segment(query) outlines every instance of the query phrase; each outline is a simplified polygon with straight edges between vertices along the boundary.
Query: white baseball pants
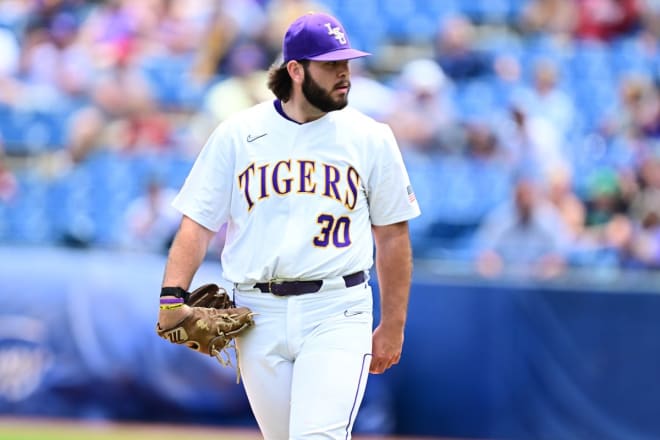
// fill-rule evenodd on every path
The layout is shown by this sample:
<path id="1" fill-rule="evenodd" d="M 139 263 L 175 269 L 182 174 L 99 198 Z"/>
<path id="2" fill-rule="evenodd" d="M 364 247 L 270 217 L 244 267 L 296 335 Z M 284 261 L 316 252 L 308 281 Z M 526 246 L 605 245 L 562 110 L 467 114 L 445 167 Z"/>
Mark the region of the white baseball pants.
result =
<path id="1" fill-rule="evenodd" d="M 297 296 L 280 297 L 254 289 L 234 291 L 236 306 L 246 306 L 256 313 L 254 327 L 237 339 L 237 345 L 241 375 L 251 407 L 265 440 L 308 439 L 350 439 L 353 425 L 365 390 L 371 357 L 372 325 L 372 294 L 370 286 L 366 282 L 350 288 L 331 288 Z"/>

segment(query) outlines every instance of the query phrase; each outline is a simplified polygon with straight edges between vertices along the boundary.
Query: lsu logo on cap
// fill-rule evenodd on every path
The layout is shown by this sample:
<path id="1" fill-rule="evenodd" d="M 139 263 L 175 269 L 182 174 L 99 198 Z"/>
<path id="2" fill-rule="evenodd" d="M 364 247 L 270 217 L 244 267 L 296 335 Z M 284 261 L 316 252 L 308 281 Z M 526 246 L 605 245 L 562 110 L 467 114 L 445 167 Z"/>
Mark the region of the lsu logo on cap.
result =
<path id="1" fill-rule="evenodd" d="M 337 26 L 338 27 L 332 27 L 332 23 L 325 23 L 325 27 L 326 27 L 328 31 L 328 35 L 332 36 L 336 39 L 342 44 L 346 44 L 347 42 L 345 35 L 341 30 L 341 28 Z"/>

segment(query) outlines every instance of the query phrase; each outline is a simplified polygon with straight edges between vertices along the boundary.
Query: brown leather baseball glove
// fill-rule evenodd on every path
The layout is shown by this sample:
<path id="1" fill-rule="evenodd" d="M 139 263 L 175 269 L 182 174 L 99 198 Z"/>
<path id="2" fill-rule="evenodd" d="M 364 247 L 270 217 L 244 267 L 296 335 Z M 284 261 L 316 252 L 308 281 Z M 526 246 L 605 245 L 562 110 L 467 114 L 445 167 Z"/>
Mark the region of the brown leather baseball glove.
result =
<path id="1" fill-rule="evenodd" d="M 201 307 L 210 308 L 225 309 L 234 307 L 234 304 L 227 292 L 224 288 L 212 283 L 202 285 L 190 293 L 187 298 L 184 298 L 186 304 L 192 307 Z"/>
<path id="2" fill-rule="evenodd" d="M 249 308 L 243 307 L 235 307 L 224 289 L 214 284 L 209 284 L 200 287 L 187 296 L 186 303 L 178 307 L 160 311 L 159 318 L 156 328 L 158 335 L 176 344 L 181 344 L 201 353 L 216 357 L 221 364 L 230 365 L 230 358 L 225 350 L 231 347 L 234 338 L 249 328 L 254 325 L 253 314 Z"/>

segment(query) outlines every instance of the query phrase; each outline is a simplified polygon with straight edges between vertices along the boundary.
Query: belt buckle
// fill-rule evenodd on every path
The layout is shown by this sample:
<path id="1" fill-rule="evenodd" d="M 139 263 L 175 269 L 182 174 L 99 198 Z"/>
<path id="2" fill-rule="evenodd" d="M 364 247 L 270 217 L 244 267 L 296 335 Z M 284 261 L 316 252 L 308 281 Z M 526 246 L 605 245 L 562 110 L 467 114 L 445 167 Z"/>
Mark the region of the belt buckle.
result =
<path id="1" fill-rule="evenodd" d="M 278 286 L 282 284 L 283 282 L 283 281 L 275 279 L 272 279 L 268 281 L 268 290 L 269 292 L 274 294 L 273 289 L 273 285 Z"/>

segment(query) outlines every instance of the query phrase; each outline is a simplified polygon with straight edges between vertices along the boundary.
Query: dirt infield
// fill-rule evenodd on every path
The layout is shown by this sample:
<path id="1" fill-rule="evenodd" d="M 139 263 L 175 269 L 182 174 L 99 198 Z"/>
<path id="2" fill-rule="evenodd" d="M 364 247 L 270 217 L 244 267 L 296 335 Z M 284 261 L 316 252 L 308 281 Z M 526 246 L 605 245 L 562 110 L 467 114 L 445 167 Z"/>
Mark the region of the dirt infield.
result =
<path id="1" fill-rule="evenodd" d="M 261 440 L 262 438 L 258 431 L 249 429 L 217 428 L 175 425 L 131 423 L 89 422 L 70 420 L 18 418 L 10 418 L 0 417 L 0 440 L 183 440 Z M 374 440 L 378 439 L 399 440 L 452 440 L 447 438 L 415 437 L 380 437 L 354 436 L 353 440 Z"/>
<path id="2" fill-rule="evenodd" d="M 70 420 L 19 418 L 6 418 L 0 417 L 0 440 L 258 440 L 262 438 L 258 431 L 247 429 L 215 428 L 191 426 L 156 424 L 93 422 Z M 374 436 L 354 436 L 354 440 L 434 440 L 429 437 L 422 438 L 413 438 Z M 447 438 L 443 439 L 435 438 L 435 440 L 452 440 Z"/>
<path id="3" fill-rule="evenodd" d="M 67 421 L 36 419 L 12 419 L 0 418 L 0 440 L 212 440 L 256 440 L 262 438 L 257 431 L 249 430 L 210 428 L 204 428 L 188 426 L 155 424 L 135 424 L 131 423 L 123 424 L 100 422 Z"/>

